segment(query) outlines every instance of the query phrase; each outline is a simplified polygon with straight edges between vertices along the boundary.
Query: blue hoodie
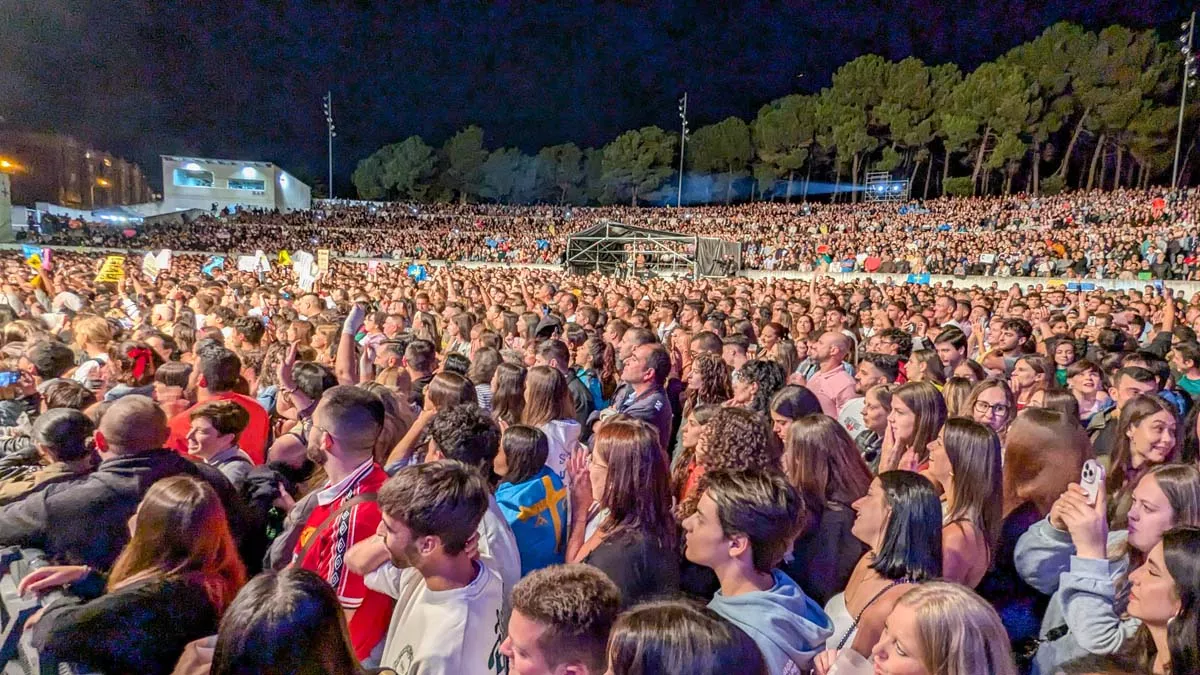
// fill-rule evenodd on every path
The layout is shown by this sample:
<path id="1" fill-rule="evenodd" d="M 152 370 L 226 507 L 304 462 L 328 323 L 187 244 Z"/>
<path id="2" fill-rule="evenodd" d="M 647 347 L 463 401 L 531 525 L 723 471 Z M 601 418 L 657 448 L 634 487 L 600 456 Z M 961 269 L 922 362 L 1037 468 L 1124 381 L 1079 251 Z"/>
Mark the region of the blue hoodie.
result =
<path id="1" fill-rule="evenodd" d="M 780 570 L 773 570 L 774 585 L 769 591 L 754 591 L 730 597 L 718 591 L 708 606 L 747 633 L 759 647 L 772 675 L 795 674 L 808 672 L 816 655 L 825 648 L 825 642 L 833 632 L 832 621 L 819 605 L 807 596 L 792 579 Z"/>

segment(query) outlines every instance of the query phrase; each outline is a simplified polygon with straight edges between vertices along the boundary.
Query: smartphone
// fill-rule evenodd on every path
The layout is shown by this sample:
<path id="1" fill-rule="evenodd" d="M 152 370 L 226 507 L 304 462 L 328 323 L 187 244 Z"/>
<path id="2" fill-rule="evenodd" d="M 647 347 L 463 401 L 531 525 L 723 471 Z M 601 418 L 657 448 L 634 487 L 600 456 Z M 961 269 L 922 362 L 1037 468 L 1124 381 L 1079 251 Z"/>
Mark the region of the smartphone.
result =
<path id="1" fill-rule="evenodd" d="M 1153 286 L 1157 294 L 1161 297 L 1164 295 L 1164 283 L 1160 280 L 1153 281 Z"/>
<path id="2" fill-rule="evenodd" d="M 1087 504 L 1094 506 L 1098 498 L 1099 492 L 1103 488 L 1105 479 L 1105 471 L 1102 465 L 1094 459 L 1089 459 L 1084 464 L 1081 471 L 1080 487 L 1087 493 Z"/>
<path id="3" fill-rule="evenodd" d="M 1094 316 L 1089 316 L 1087 320 L 1087 325 L 1090 326 L 1095 326 L 1096 324 L 1096 317 Z"/>
<path id="4" fill-rule="evenodd" d="M 21 373 L 18 371 L 0 371 L 0 387 L 8 387 L 17 384 L 21 378 Z"/>

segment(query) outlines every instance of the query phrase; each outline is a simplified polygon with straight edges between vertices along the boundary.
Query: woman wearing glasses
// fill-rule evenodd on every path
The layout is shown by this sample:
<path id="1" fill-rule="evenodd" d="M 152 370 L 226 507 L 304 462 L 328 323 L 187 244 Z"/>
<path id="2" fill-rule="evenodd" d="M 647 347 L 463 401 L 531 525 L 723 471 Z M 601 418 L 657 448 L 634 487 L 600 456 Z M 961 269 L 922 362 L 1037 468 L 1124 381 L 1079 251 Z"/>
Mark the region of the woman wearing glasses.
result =
<path id="1" fill-rule="evenodd" d="M 1016 414 L 1016 398 L 1005 381 L 997 378 L 988 378 L 976 385 L 967 399 L 966 408 L 974 421 L 990 427 L 1003 441 L 1008 428 Z"/>

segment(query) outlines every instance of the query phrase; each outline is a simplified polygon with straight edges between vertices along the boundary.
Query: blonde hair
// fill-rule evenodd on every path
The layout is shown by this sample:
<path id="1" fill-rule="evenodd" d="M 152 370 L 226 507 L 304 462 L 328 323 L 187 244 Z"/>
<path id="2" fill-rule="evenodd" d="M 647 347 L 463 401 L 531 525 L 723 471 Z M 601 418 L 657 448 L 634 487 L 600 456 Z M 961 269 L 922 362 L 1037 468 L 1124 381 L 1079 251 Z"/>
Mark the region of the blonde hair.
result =
<path id="1" fill-rule="evenodd" d="M 107 320 L 99 316 L 89 316 L 80 319 L 73 325 L 73 333 L 77 343 L 81 346 L 86 343 L 102 348 L 106 348 L 113 338 L 112 331 Z"/>
<path id="2" fill-rule="evenodd" d="M 1007 633 L 996 611 L 972 590 L 954 583 L 934 581 L 918 585 L 899 600 L 899 604 L 911 608 L 914 612 L 922 664 L 927 672 L 942 675 L 1017 675 Z"/>

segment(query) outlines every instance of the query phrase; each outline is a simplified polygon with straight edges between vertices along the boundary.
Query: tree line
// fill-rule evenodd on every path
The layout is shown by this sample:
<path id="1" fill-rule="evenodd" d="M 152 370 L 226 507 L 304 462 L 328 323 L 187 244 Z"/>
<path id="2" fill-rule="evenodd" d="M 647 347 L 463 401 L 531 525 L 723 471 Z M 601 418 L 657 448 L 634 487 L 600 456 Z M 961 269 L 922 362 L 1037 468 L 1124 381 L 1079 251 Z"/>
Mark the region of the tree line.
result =
<path id="1" fill-rule="evenodd" d="M 953 64 L 929 65 L 912 56 L 897 62 L 867 54 L 842 65 L 818 94 L 792 94 L 765 104 L 749 122 L 734 116 L 695 130 L 684 140 L 685 183 L 700 183 L 700 195 L 685 185 L 688 201 L 729 202 L 734 199 L 806 199 L 817 182 L 836 199 L 858 199 L 858 191 L 844 188 L 861 184 L 867 171 L 888 171 L 895 179 L 908 179 L 911 196 L 1054 193 L 1070 187 L 1105 189 L 1170 181 L 1183 62 L 1175 43 L 1161 41 L 1154 31 L 1111 26 L 1095 34 L 1071 23 L 1060 23 L 967 74 Z M 383 147 L 360 162 L 351 177 L 361 199 L 582 204 L 674 202 L 679 163 L 679 133 L 652 126 L 626 131 L 601 148 L 581 148 L 572 143 L 549 146 L 530 156 L 514 148 L 487 149 L 483 130 L 474 125 L 457 133 L 436 149 L 417 135 Z M 1184 157 L 1190 156 L 1196 137 L 1191 133 Z M 1185 131 L 1197 109 L 1189 105 Z"/>

